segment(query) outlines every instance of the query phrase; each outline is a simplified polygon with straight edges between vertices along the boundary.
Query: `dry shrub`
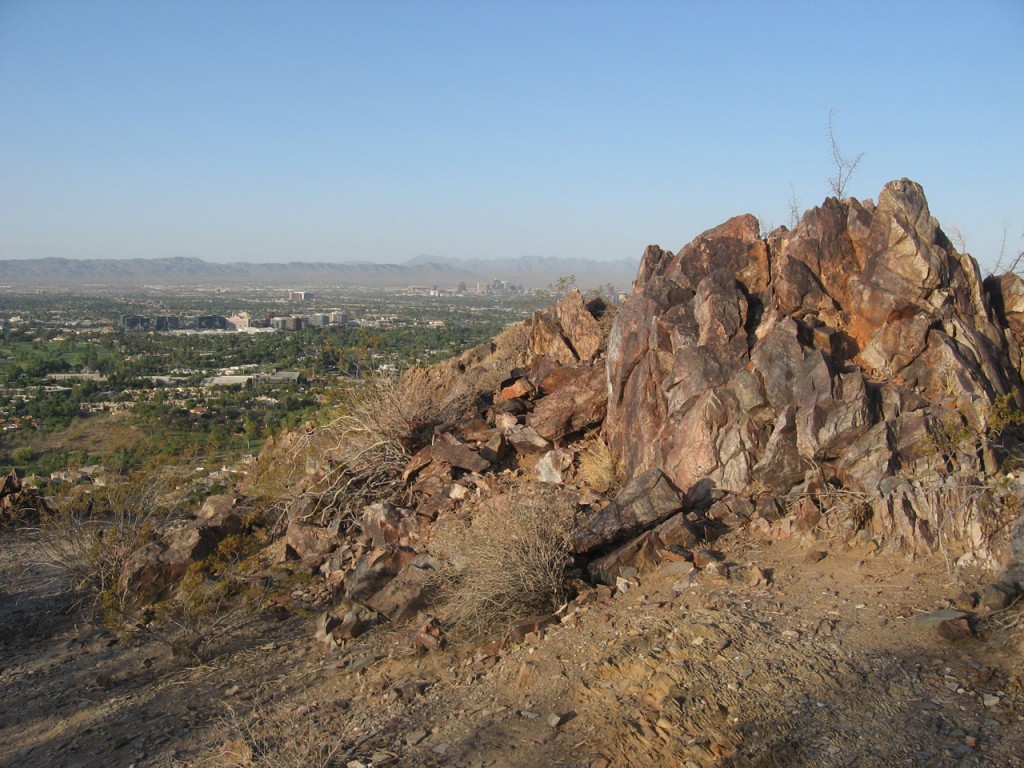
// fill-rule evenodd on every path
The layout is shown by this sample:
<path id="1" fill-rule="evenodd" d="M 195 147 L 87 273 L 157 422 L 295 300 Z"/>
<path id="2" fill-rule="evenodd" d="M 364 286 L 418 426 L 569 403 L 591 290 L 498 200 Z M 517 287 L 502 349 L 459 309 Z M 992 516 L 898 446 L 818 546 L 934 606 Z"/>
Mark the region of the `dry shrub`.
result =
<path id="1" fill-rule="evenodd" d="M 130 557 L 149 542 L 159 526 L 181 512 L 183 501 L 170 480 L 147 473 L 140 473 L 121 479 L 113 477 L 107 486 L 72 487 L 55 500 L 55 511 L 44 516 L 40 525 L 40 551 L 45 560 L 56 567 L 71 585 L 76 595 L 75 605 L 83 610 L 87 618 L 115 622 L 129 612 L 134 601 L 134 594 L 121 583 L 120 578 L 124 567 Z"/>
<path id="2" fill-rule="evenodd" d="M 173 597 L 155 606 L 154 615 L 157 621 L 144 627 L 157 640 L 170 646 L 176 656 L 197 662 L 208 660 L 216 643 L 230 636 L 259 619 L 269 592 L 268 584 L 254 577 L 253 567 L 258 565 L 258 553 L 265 543 L 260 536 L 249 534 L 234 534 L 223 539 L 210 557 L 190 564 Z"/>
<path id="3" fill-rule="evenodd" d="M 330 723 L 323 722 L 316 702 L 286 709 L 275 708 L 272 697 L 266 696 L 263 702 L 259 703 L 247 714 L 229 706 L 222 720 L 222 729 L 226 738 L 215 764 L 224 768 L 326 768 L 334 764 L 342 745 L 342 739 L 332 735 L 334 728 Z"/>
<path id="4" fill-rule="evenodd" d="M 572 495 L 538 483 L 515 485 L 506 493 L 488 498 L 477 505 L 468 524 L 444 527 L 431 547 L 443 563 L 438 571 L 439 590 L 443 607 L 448 614 L 450 635 L 457 641 L 474 641 L 507 631 L 514 622 L 557 609 L 567 596 L 567 577 L 572 561 L 568 543 L 575 525 L 575 505 Z"/>
<path id="5" fill-rule="evenodd" d="M 362 380 L 347 382 L 329 395 L 330 405 L 324 408 L 320 422 L 290 436 L 283 436 L 261 455 L 245 486 L 281 521 L 286 517 L 314 518 L 324 523 L 343 510 L 355 511 L 372 502 L 400 498 L 404 492 L 401 474 L 413 452 L 430 442 L 434 428 L 471 413 L 481 395 L 493 392 L 510 369 L 525 365 L 529 359 L 529 322 L 512 323 L 490 344 L 470 350 L 458 358 L 427 368 L 412 368 L 403 375 L 381 372 Z"/>
<path id="6" fill-rule="evenodd" d="M 609 447 L 599 434 L 593 433 L 585 439 L 579 451 L 578 464 L 581 477 L 590 486 L 602 492 L 615 493 L 621 486 L 621 479 L 615 459 Z"/>
<path id="7" fill-rule="evenodd" d="M 398 498 L 404 492 L 401 475 L 411 455 L 428 442 L 433 428 L 462 405 L 451 398 L 440 400 L 407 376 L 381 373 L 362 380 L 346 383 L 334 396 L 334 403 L 325 411 L 320 423 L 309 427 L 292 439 L 282 439 L 279 445 L 262 455 L 248 486 L 265 506 L 279 509 L 282 518 L 298 516 L 325 522 L 343 509 L 356 510 L 370 503 Z"/>
<path id="8" fill-rule="evenodd" d="M 367 379 L 350 389 L 346 399 L 334 412 L 330 420 L 314 432 L 316 442 L 332 465 L 332 471 L 324 479 L 328 489 L 335 494 L 364 495 L 369 499 L 392 496 L 396 491 L 401 473 L 421 431 L 430 426 L 437 416 L 437 408 L 418 388 L 404 386 L 402 377 L 392 374 L 380 374 Z"/>

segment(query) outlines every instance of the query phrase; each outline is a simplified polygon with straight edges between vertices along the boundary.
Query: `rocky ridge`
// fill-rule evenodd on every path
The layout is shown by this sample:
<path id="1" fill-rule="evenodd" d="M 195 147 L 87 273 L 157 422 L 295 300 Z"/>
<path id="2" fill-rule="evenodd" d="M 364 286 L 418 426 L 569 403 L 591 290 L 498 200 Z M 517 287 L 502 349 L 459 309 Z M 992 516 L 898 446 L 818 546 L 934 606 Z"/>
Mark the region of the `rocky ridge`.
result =
<path id="1" fill-rule="evenodd" d="M 493 626 L 496 642 L 469 649 L 470 683 L 489 674 L 520 691 L 534 687 L 528 656 L 546 637 L 559 635 L 566 650 L 578 625 L 599 636 L 600 615 L 616 616 L 614 605 L 648 606 L 636 621 L 655 627 L 627 634 L 603 666 L 607 686 L 588 675 L 563 673 L 573 684 L 562 693 L 577 702 L 632 700 L 611 756 L 590 755 L 585 766 L 625 765 L 620 757 L 642 750 L 645 765 L 685 759 L 694 765 L 772 765 L 763 755 L 778 753 L 846 766 L 848 755 L 823 745 L 831 726 L 819 716 L 798 721 L 817 733 L 814 749 L 764 735 L 762 721 L 735 716 L 749 667 L 761 686 L 771 686 L 772 665 L 743 661 L 754 648 L 739 639 L 751 589 L 759 610 L 784 610 L 774 587 L 779 570 L 799 551 L 807 568 L 824 560 L 836 580 L 845 577 L 832 563 L 843 557 L 859 570 L 869 558 L 904 554 L 935 566 L 937 553 L 950 569 L 983 567 L 991 586 L 928 618 L 925 626 L 950 641 L 973 642 L 987 620 L 1018 600 L 1024 533 L 1015 433 L 1024 399 L 1021 365 L 1024 282 L 1010 275 L 982 283 L 974 260 L 956 252 L 930 214 L 920 186 L 904 180 L 885 185 L 878 202 L 828 199 L 791 231 L 781 228 L 762 239 L 756 219 L 742 215 L 702 234 L 676 254 L 651 246 L 644 255 L 633 293 L 618 309 L 574 291 L 505 334 L 442 365 L 405 374 L 402 406 L 414 412 L 383 454 L 357 446 L 358 465 L 352 463 L 354 434 L 310 425 L 267 446 L 262 467 L 288 466 L 272 508 L 260 500 L 256 475 L 234 493 L 208 499 L 194 519 L 176 522 L 135 555 L 121 577 L 125 588 L 160 599 L 173 595 L 180 579 L 235 537 L 279 529 L 281 536 L 259 556 L 264 582 L 302 575 L 310 584 L 275 603 L 317 612 L 315 637 L 344 675 L 357 679 L 382 661 L 371 640 L 393 627 L 397 645 L 418 658 L 446 653 L 448 618 L 435 599 L 442 532 L 471 518 L 480 504 L 525 481 L 572 498 L 577 524 L 568 541 L 576 577 L 564 603 Z M 388 725 L 376 725 L 373 738 L 393 750 L 368 757 L 359 750 L 371 737 L 355 736 L 349 753 L 359 765 L 388 765 L 401 754 L 419 764 L 447 764 L 441 727 L 427 725 L 399 742 L 386 741 Z M 552 710 L 537 745 L 563 734 L 590 740 L 601 713 L 581 704 L 578 712 Z M 790 664 L 803 692 L 814 688 L 814 653 L 836 662 L 835 682 L 868 674 L 852 658 L 815 646 Z M 834 626 L 805 615 L 781 635 L 751 630 L 780 655 L 811 637 L 825 644 Z M 693 711 L 682 705 L 688 678 L 675 667 L 692 663 L 733 694 L 692 696 Z M 944 748 L 970 762 L 989 703 L 980 699 L 972 731 L 952 735 Z M 618 472 L 598 478 L 585 470 L 585 454 L 601 437 Z M 389 672 L 380 672 L 387 703 L 415 702 L 431 684 L 388 687 Z M 772 722 L 795 724 L 782 702 L 763 703 Z M 474 738 L 460 733 L 466 751 L 455 764 L 473 765 Z M 885 711 L 884 695 L 864 689 L 873 711 Z M 516 715 L 530 722 L 541 713 L 527 701 Z M 665 607 L 685 612 L 663 626 Z M 922 674 L 909 661 L 892 674 Z M 661 676 L 648 680 L 647 654 Z M 520 672 L 498 663 L 515 658 Z M 600 665 L 594 651 L 582 663 Z"/>
<path id="2" fill-rule="evenodd" d="M 762 240 L 754 217 L 739 216 L 700 235 L 676 255 L 651 245 L 642 260 L 634 291 L 618 310 L 573 291 L 513 333 L 435 368 L 411 371 L 404 381 L 426 401 L 443 403 L 401 440 L 401 479 L 388 497 L 364 506 L 325 507 L 325 497 L 291 492 L 304 501 L 290 508 L 286 535 L 270 550 L 276 563 L 295 561 L 323 577 L 326 591 L 341 600 L 321 618 L 318 637 L 329 644 L 352 639 L 379 621 L 405 622 L 429 607 L 436 560 L 429 544 L 437 523 L 469 513 L 473 502 L 525 477 L 575 491 L 579 525 L 569 546 L 591 583 L 613 585 L 665 560 L 694 560 L 693 550 L 729 529 L 747 528 L 767 537 L 799 535 L 922 555 L 938 551 L 961 565 L 980 565 L 1016 578 L 1024 535 L 1016 467 L 1005 464 L 1016 448 L 1014 429 L 1024 397 L 1020 350 L 1014 332 L 1022 281 L 1010 275 L 984 285 L 973 259 L 957 252 L 930 215 L 921 187 L 906 179 L 885 185 L 878 202 L 831 199 L 806 214 L 794 230 L 778 229 Z M 207 556 L 222 538 L 240 531 L 244 498 L 209 499 L 203 513 L 138 554 L 123 578 L 137 589 L 163 595 L 191 562 Z M 580 470 L 582 439 L 601 433 L 626 484 L 616 493 L 594 485 Z M 299 485 L 309 487 L 340 472 L 335 451 L 313 442 Z M 431 645 L 438 629 L 428 616 L 418 643 Z"/>

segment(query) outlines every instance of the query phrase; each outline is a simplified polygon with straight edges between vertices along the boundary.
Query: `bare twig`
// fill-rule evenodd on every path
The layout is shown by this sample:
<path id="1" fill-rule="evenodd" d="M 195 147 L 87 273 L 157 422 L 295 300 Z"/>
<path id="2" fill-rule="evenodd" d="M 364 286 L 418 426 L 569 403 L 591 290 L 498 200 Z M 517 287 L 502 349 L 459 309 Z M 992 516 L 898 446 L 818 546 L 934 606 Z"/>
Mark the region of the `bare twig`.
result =
<path id="1" fill-rule="evenodd" d="M 791 181 L 789 197 L 787 198 L 789 214 L 789 229 L 795 229 L 800 220 L 800 207 L 793 183 Z"/>
<path id="2" fill-rule="evenodd" d="M 843 198 L 850 178 L 865 154 L 861 153 L 851 160 L 845 157 L 840 149 L 834 127 L 834 120 L 835 110 L 830 108 L 828 118 L 828 135 L 833 162 L 835 169 L 835 175 L 828 177 L 829 185 L 836 197 Z"/>

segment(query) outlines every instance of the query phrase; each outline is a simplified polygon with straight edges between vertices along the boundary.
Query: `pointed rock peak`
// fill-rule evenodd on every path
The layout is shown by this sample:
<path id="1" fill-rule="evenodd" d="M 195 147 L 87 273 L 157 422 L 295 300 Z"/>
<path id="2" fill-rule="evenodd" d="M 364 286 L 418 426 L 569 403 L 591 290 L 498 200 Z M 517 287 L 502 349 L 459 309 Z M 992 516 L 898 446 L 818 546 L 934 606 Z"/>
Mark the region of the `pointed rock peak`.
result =
<path id="1" fill-rule="evenodd" d="M 746 242 L 760 239 L 760 225 L 758 219 L 751 214 L 743 214 L 732 218 L 717 226 L 702 233 L 694 242 L 701 239 L 734 238 Z"/>
<path id="2" fill-rule="evenodd" d="M 888 182 L 883 188 L 879 196 L 879 209 L 889 211 L 898 209 L 928 212 L 928 205 L 922 186 L 916 182 L 906 178 Z"/>

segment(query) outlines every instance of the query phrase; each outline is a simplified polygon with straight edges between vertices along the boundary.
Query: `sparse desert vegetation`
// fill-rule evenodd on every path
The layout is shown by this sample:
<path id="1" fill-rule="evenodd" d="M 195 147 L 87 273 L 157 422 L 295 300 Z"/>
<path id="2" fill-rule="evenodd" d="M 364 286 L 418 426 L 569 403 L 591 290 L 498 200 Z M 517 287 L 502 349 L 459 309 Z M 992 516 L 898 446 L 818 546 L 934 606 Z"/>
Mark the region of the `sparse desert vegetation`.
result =
<path id="1" fill-rule="evenodd" d="M 703 768 L 784 765 L 1015 764 L 1022 748 L 1020 452 L 1024 385 L 1012 346 L 1016 313 L 980 311 L 981 285 L 928 216 L 920 187 L 904 179 L 886 186 L 876 206 L 831 197 L 795 226 L 762 239 L 758 221 L 744 215 L 706 232 L 677 254 L 649 248 L 634 292 L 616 313 L 567 286 L 558 302 L 448 361 L 341 382 L 303 424 L 273 436 L 219 493 L 196 493 L 180 466 L 155 467 L 110 485 L 73 485 L 33 531 L 6 530 L 0 642 L 13 663 L 0 671 L 15 700 L 50 704 L 1 711 L 0 759 L 28 766 L 88 762 L 97 750 L 139 765 L 520 766 L 543 764 L 596 768 L 675 764 Z M 935 274 L 949 275 L 922 299 L 915 287 L 866 282 L 853 292 L 848 274 L 817 274 L 818 293 L 805 289 L 806 253 L 872 231 L 873 258 L 891 270 L 903 251 L 879 247 L 894 222 L 912 221 Z M 3 485 L 5 520 L 38 498 L 13 475 Z M 75 733 L 61 729 L 85 691 L 90 725 Z M 36 648 L 37 638 L 60 638 L 57 651 Z M 31 571 L 12 568 L 32 550 Z M 899 307 L 882 318 L 874 305 Z"/>

